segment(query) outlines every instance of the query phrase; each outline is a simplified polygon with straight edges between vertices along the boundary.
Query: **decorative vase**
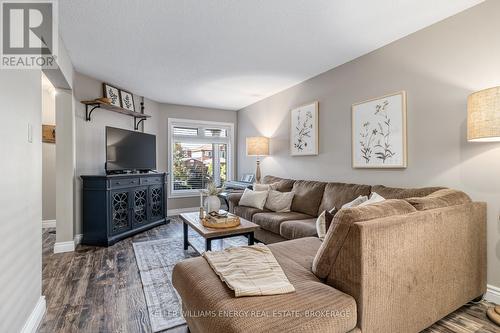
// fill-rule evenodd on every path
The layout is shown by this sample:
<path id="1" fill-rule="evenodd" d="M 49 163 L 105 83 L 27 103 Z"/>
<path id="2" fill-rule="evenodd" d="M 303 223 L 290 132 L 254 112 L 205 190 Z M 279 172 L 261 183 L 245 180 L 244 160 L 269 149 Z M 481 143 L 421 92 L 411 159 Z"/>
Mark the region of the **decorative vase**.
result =
<path id="1" fill-rule="evenodd" d="M 214 211 L 218 213 L 220 209 L 221 205 L 220 198 L 219 200 L 218 196 L 213 195 L 206 197 L 206 201 L 207 213 L 210 213 Z"/>

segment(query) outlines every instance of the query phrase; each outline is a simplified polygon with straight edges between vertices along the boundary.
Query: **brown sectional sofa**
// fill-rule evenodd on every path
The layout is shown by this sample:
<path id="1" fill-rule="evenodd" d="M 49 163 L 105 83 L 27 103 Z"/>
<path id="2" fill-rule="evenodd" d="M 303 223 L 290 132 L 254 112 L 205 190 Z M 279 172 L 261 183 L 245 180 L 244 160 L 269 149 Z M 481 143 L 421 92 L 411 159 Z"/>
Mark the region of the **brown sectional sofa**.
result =
<path id="1" fill-rule="evenodd" d="M 260 225 L 261 229 L 255 233 L 255 238 L 264 243 L 269 244 L 281 241 L 305 237 L 317 236 L 315 223 L 318 215 L 325 210 L 331 210 L 334 206 L 338 209 L 343 205 L 353 200 L 359 196 L 369 195 L 373 191 L 388 199 L 397 199 L 424 196 L 443 188 L 439 187 L 431 187 L 414 189 L 392 188 L 379 185 L 374 186 L 333 182 L 327 183 L 323 182 L 285 179 L 267 175 L 263 180 L 263 184 L 277 184 L 277 190 L 283 192 L 293 191 L 295 195 L 292 203 L 291 212 L 285 213 L 278 213 L 238 205 L 242 193 L 229 195 L 230 211 L 237 215 Z"/>
<path id="2" fill-rule="evenodd" d="M 296 290 L 290 294 L 272 296 L 235 298 L 234 293 L 218 277 L 203 258 L 193 258 L 175 265 L 172 282 L 182 298 L 185 317 L 191 332 L 361 332 L 365 333 L 418 332 L 485 292 L 486 288 L 486 204 L 474 202 L 463 192 L 440 188 L 402 189 L 377 186 L 285 180 L 274 177 L 266 177 L 264 182 L 273 183 L 278 181 L 282 189 L 298 191 L 298 201 L 292 203 L 293 212 L 280 214 L 237 206 L 238 198 L 231 198 L 231 208 L 238 214 L 260 224 L 263 230 L 258 239 L 271 243 L 269 247 Z M 312 226 L 316 215 L 323 210 L 338 207 L 362 194 L 366 195 L 373 191 L 390 200 L 362 207 L 343 209 L 336 214 L 323 242 L 316 237 L 302 237 L 312 233 Z M 280 242 L 288 238 L 299 238 Z"/>

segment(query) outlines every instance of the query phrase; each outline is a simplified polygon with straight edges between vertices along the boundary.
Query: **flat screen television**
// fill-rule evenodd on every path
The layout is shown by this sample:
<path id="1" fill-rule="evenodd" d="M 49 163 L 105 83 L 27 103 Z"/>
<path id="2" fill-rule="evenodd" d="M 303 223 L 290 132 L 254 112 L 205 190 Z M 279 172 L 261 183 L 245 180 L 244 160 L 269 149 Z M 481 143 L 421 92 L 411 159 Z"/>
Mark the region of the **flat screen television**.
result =
<path id="1" fill-rule="evenodd" d="M 142 171 L 144 172 L 156 169 L 156 136 L 148 134 L 110 127 L 106 127 L 106 173 L 116 173 L 128 171 Z"/>

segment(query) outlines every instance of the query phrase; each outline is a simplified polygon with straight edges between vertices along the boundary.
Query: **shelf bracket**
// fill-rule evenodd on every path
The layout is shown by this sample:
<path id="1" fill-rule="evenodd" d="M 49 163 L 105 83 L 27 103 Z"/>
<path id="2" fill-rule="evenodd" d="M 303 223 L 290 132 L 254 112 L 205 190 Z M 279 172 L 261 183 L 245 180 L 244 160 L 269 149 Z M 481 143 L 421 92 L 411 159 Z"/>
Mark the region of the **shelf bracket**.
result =
<path id="1" fill-rule="evenodd" d="M 139 126 L 142 122 L 146 120 L 146 118 L 138 117 L 134 117 L 134 128 L 136 131 L 139 130 Z M 138 122 L 137 119 L 140 119 Z"/>
<path id="2" fill-rule="evenodd" d="M 100 107 L 100 105 L 98 104 L 94 105 L 86 104 L 86 121 L 91 121 L 91 115 L 94 110 Z M 89 106 L 92 107 L 89 112 Z"/>

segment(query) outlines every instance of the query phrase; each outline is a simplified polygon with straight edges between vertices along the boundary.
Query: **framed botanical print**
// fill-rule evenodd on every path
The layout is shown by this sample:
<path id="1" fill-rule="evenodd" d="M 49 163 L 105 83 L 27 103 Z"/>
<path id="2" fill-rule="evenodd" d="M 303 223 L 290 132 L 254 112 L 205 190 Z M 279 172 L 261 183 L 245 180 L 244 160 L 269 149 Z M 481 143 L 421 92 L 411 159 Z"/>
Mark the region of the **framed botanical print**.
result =
<path id="1" fill-rule="evenodd" d="M 353 168 L 407 168 L 407 146 L 406 111 L 406 93 L 402 91 L 397 93 L 380 97 L 352 105 L 352 164 Z"/>
<path id="2" fill-rule="evenodd" d="M 104 98 L 106 98 L 110 100 L 110 104 L 117 107 L 121 107 L 120 94 L 120 93 L 119 89 L 109 84 L 105 83 L 103 83 L 103 92 Z"/>
<path id="3" fill-rule="evenodd" d="M 135 107 L 133 95 L 129 92 L 122 90 L 120 90 L 120 92 L 122 108 L 135 112 Z"/>
<path id="4" fill-rule="evenodd" d="M 291 110 L 290 147 L 290 152 L 292 156 L 297 156 L 318 155 L 319 151 L 319 129 L 318 125 L 319 109 L 319 104 L 317 101 L 312 103 L 297 107 Z"/>

